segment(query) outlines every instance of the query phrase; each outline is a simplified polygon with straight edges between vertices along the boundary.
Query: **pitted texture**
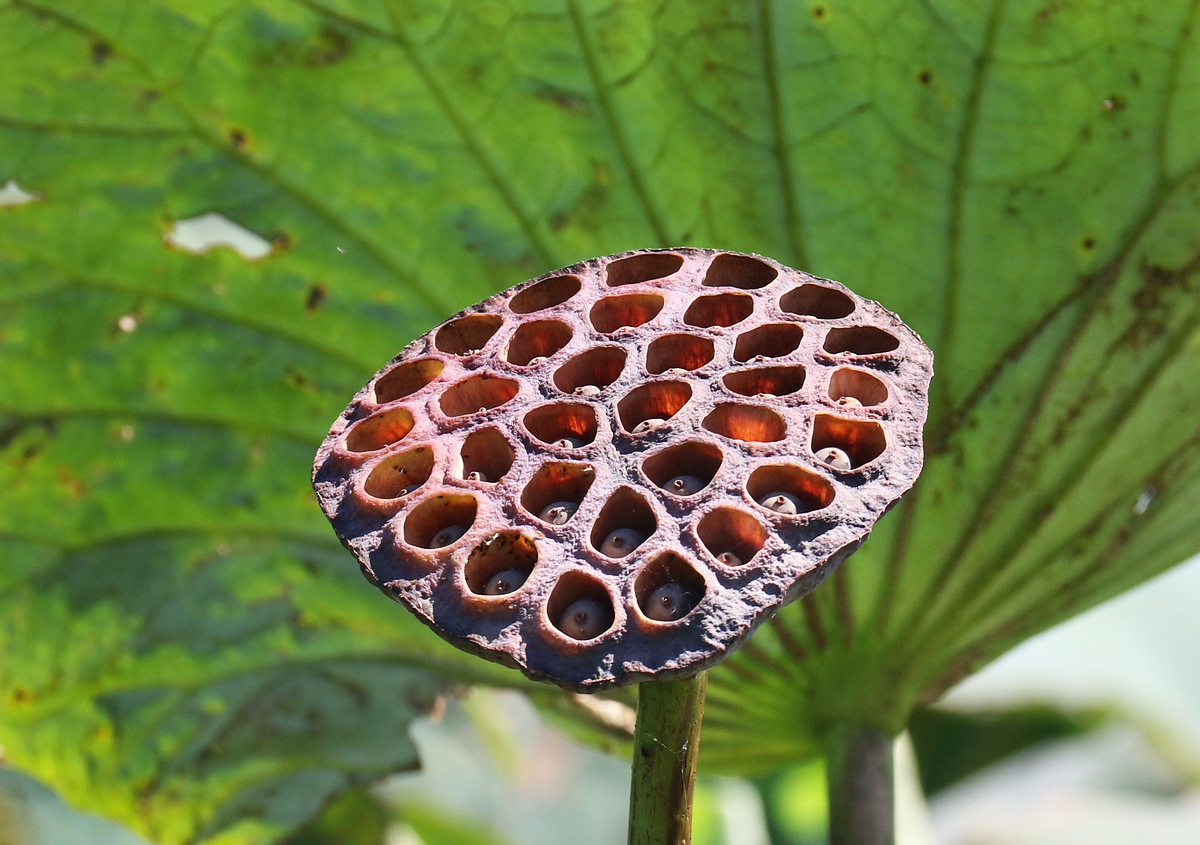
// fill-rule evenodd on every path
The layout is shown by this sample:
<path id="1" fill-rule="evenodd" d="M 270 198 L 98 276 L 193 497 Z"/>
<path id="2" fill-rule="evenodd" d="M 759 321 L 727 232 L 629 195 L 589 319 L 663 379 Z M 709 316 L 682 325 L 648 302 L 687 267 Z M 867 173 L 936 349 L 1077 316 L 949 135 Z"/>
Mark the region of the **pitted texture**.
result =
<path id="1" fill-rule="evenodd" d="M 593 259 L 516 286 L 458 314 L 411 344 L 369 382 L 335 423 L 317 455 L 313 480 L 323 509 L 370 579 L 452 643 L 579 691 L 694 672 L 714 663 L 780 606 L 812 589 L 866 538 L 875 521 L 917 478 L 933 357 L 918 337 L 892 313 L 835 282 L 808 275 L 759 256 L 683 248 L 637 251 Z"/>

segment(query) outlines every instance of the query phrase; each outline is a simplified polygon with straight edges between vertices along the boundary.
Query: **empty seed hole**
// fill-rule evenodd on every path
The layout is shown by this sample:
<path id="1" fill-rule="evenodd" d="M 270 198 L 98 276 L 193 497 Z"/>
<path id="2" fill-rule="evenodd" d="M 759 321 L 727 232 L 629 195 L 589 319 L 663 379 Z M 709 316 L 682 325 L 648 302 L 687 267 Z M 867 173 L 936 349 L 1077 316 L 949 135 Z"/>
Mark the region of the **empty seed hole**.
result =
<path id="1" fill-rule="evenodd" d="M 714 445 L 699 441 L 687 441 L 665 448 L 647 457 L 641 465 L 646 476 L 657 486 L 671 494 L 681 496 L 691 496 L 711 483 L 721 466 L 723 459 L 721 451 Z"/>
<path id="2" fill-rule="evenodd" d="M 456 468 L 458 476 L 466 480 L 493 483 L 497 482 L 507 474 L 511 467 L 515 458 L 515 449 L 498 429 L 484 428 L 473 432 L 465 438 L 459 453 L 459 462 Z"/>
<path id="3" fill-rule="evenodd" d="M 562 304 L 574 296 L 581 289 L 581 281 L 579 277 L 571 275 L 563 275 L 542 280 L 527 287 L 514 295 L 509 302 L 509 306 L 512 311 L 519 314 L 532 313 Z"/>
<path id="4" fill-rule="evenodd" d="M 827 414 L 819 414 L 815 416 L 812 440 L 812 450 L 815 455 L 827 449 L 839 449 L 849 457 L 850 468 L 855 469 L 868 463 L 878 457 L 885 451 L 887 444 L 885 432 L 879 423 L 868 420 L 845 419 Z M 831 460 L 825 461 L 836 466 Z"/>
<path id="5" fill-rule="evenodd" d="M 740 566 L 751 561 L 764 546 L 768 537 L 767 528 L 755 518 L 742 510 L 730 507 L 720 507 L 705 515 L 700 521 L 697 531 L 700 541 L 717 562 L 727 566 Z"/>
<path id="6" fill-rule="evenodd" d="M 607 282 L 610 287 L 614 287 L 651 281 L 667 277 L 678 271 L 683 263 L 683 257 L 670 253 L 646 253 L 617 260 L 609 264 L 606 269 Z"/>
<path id="7" fill-rule="evenodd" d="M 403 536 L 405 541 L 413 546 L 430 549 L 451 545 L 464 535 L 474 522 L 477 511 L 477 503 L 473 497 L 466 495 L 441 494 L 421 503 L 410 512 L 404 522 Z"/>
<path id="8" fill-rule="evenodd" d="M 648 345 L 646 356 L 646 367 L 650 373 L 658 374 L 670 370 L 693 371 L 711 362 L 714 356 L 714 343 L 712 339 L 688 334 L 672 334 L 657 338 Z"/>
<path id="9" fill-rule="evenodd" d="M 414 492 L 428 480 L 433 467 L 434 457 L 432 447 L 422 446 L 386 458 L 380 462 L 370 471 L 363 484 L 363 489 L 368 495 L 382 499 L 394 499 Z"/>
<path id="10" fill-rule="evenodd" d="M 872 406 L 881 404 L 888 400 L 888 388 L 882 381 L 874 376 L 860 370 L 848 368 L 841 368 L 834 372 L 829 385 L 829 396 L 836 402 L 847 405 Z"/>
<path id="11" fill-rule="evenodd" d="M 688 561 L 675 552 L 665 552 L 655 557 L 643 567 L 634 580 L 633 592 L 639 610 L 648 620 L 667 623 L 679 621 L 692 611 L 702 600 L 706 591 L 704 579 Z"/>
<path id="12" fill-rule="evenodd" d="M 490 536 L 472 550 L 468 556 L 464 569 L 464 576 L 468 588 L 473 594 L 493 596 L 513 593 L 524 585 L 537 562 L 538 557 L 537 548 L 533 540 L 517 532 L 505 531 Z"/>
<path id="13" fill-rule="evenodd" d="M 783 440 L 786 435 L 786 423 L 778 413 L 762 406 L 725 403 L 719 405 L 701 422 L 704 428 L 726 437 L 747 442 L 772 442 Z"/>
<path id="14" fill-rule="evenodd" d="M 761 326 L 738 336 L 734 350 L 734 360 L 741 362 L 746 362 L 756 358 L 779 358 L 794 352 L 799 346 L 803 338 L 804 332 L 802 327 L 795 323 L 774 323 Z"/>
<path id="15" fill-rule="evenodd" d="M 616 490 L 604 504 L 592 528 L 590 539 L 592 546 L 606 556 L 616 559 L 625 557 L 648 539 L 656 531 L 657 524 L 651 507 L 642 496 L 630 488 L 622 487 Z"/>
<path id="16" fill-rule="evenodd" d="M 727 327 L 743 321 L 753 313 L 753 298 L 746 294 L 735 294 L 730 293 L 696 297 L 684 314 L 683 320 L 686 324 L 704 328 L 718 326 Z"/>
<path id="17" fill-rule="evenodd" d="M 832 484 L 824 478 L 799 466 L 789 465 L 765 465 L 754 470 L 747 481 L 747 490 L 752 500 L 768 511 L 784 515 L 795 515 L 823 509 L 833 503 L 834 491 Z"/>
<path id="18" fill-rule="evenodd" d="M 510 363 L 520 366 L 529 365 L 535 358 L 546 358 L 557 352 L 570 341 L 573 332 L 570 326 L 558 320 L 538 320 L 520 325 L 514 333 L 507 348 L 505 357 Z"/>
<path id="19" fill-rule="evenodd" d="M 687 403 L 692 394 L 692 387 L 686 382 L 669 381 L 645 384 L 631 391 L 617 403 L 617 411 L 622 427 L 627 431 L 634 433 L 642 433 L 665 423 Z"/>
<path id="20" fill-rule="evenodd" d="M 626 363 L 626 351 L 620 347 L 600 346 L 590 349 L 566 361 L 555 372 L 553 379 L 555 386 L 566 393 L 579 393 L 583 395 L 592 393 L 586 388 L 595 388 L 597 392 L 607 387 L 618 379 Z"/>
<path id="21" fill-rule="evenodd" d="M 549 620 L 555 629 L 573 640 L 592 640 L 602 635 L 613 627 L 615 616 L 612 597 L 602 583 L 595 578 L 579 570 L 568 570 L 562 574 L 552 590 L 547 601 L 546 612 Z"/>
<path id="22" fill-rule="evenodd" d="M 484 374 L 478 374 L 470 377 L 452 386 L 441 395 L 439 403 L 443 411 L 449 416 L 461 416 L 497 407 L 509 401 L 517 394 L 519 386 L 515 380 Z"/>
<path id="23" fill-rule="evenodd" d="M 801 316 L 809 316 L 821 319 L 835 319 L 847 316 L 855 309 L 854 301 L 846 294 L 838 290 L 821 285 L 808 283 L 787 292 L 780 298 L 780 306 L 784 311 Z"/>
<path id="24" fill-rule="evenodd" d="M 413 429 L 414 421 L 411 412 L 403 408 L 396 408 L 367 417 L 354 425 L 346 436 L 345 445 L 348 450 L 355 452 L 369 452 L 385 448 L 403 439 Z"/>
<path id="25" fill-rule="evenodd" d="M 610 333 L 622 328 L 640 326 L 650 321 L 660 312 L 664 305 L 664 297 L 656 294 L 628 294 L 624 295 L 604 297 L 594 304 L 590 312 L 590 321 L 596 330 L 603 333 Z"/>
<path id="26" fill-rule="evenodd" d="M 502 325 L 502 318 L 496 315 L 484 314 L 474 314 L 458 318 L 440 328 L 435 335 L 435 347 L 441 351 L 453 354 L 468 354 L 480 351 Z"/>
<path id="27" fill-rule="evenodd" d="M 595 478 L 594 470 L 589 465 L 560 462 L 554 462 L 540 466 L 521 493 L 521 505 L 530 513 L 551 524 L 564 524 L 569 521 L 589 490 Z M 556 510 L 555 505 L 564 506 Z"/>
<path id="28" fill-rule="evenodd" d="M 555 403 L 541 406 L 530 411 L 524 417 L 524 425 L 533 436 L 542 442 L 567 448 L 579 448 L 593 442 L 596 437 L 598 426 L 595 410 L 592 406 L 584 404 Z"/>
<path id="29" fill-rule="evenodd" d="M 377 404 L 385 404 L 411 395 L 435 380 L 442 372 L 444 368 L 443 362 L 435 359 L 423 359 L 403 363 L 393 368 L 378 379 L 374 387 L 375 400 Z"/>
<path id="30" fill-rule="evenodd" d="M 898 348 L 899 340 L 891 334 L 881 329 L 871 326 L 855 326 L 851 327 L 831 329 L 826 338 L 824 344 L 825 351 L 834 354 L 845 353 L 857 355 L 871 355 L 889 352 Z"/>
<path id="31" fill-rule="evenodd" d="M 765 367 L 731 372 L 722 377 L 722 381 L 732 392 L 751 397 L 763 395 L 774 396 L 790 395 L 800 390 L 804 385 L 806 373 L 802 366 L 787 366 Z"/>
<path id="32" fill-rule="evenodd" d="M 707 286 L 726 286 L 749 290 L 762 288 L 769 284 L 778 276 L 776 268 L 749 256 L 724 253 L 715 257 L 707 270 L 703 284 Z"/>

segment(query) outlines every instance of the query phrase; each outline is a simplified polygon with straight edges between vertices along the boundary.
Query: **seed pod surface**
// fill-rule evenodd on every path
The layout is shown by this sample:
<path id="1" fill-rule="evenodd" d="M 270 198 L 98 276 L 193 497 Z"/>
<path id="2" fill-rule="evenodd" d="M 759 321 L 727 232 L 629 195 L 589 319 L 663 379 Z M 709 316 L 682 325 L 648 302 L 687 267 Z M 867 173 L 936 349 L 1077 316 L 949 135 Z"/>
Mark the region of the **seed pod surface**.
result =
<path id="1" fill-rule="evenodd" d="M 455 645 L 581 692 L 658 677 L 689 675 L 717 662 L 781 605 L 809 591 L 864 540 L 875 520 L 911 486 L 920 470 L 932 356 L 919 338 L 892 313 L 844 287 L 757 256 L 702 249 L 638 250 L 590 260 L 528 281 L 463 310 L 412 343 L 368 382 L 334 424 L 317 455 L 313 482 L 323 509 L 371 581 Z"/>

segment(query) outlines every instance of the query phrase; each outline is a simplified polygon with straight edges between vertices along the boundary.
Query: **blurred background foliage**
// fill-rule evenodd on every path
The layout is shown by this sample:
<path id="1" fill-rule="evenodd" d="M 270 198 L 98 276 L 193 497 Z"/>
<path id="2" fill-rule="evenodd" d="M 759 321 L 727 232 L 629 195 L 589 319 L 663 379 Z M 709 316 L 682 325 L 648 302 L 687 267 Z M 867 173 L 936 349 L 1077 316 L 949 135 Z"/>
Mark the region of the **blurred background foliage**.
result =
<path id="1" fill-rule="evenodd" d="M 9 0 L 0 2 L 0 741 L 0 842 L 138 842 L 134 833 L 67 810 L 36 776 L 74 806 L 118 820 L 153 842 L 369 841 L 460 842 L 618 841 L 624 820 L 621 718 L 632 692 L 593 708 L 446 646 L 366 586 L 316 510 L 306 479 L 314 448 L 355 389 L 412 338 L 485 295 L 570 262 L 634 247 L 691 244 L 760 253 L 844 282 L 902 314 L 938 354 L 924 479 L 828 585 L 784 610 L 711 676 L 697 823 L 698 842 L 821 841 L 820 735 L 835 723 L 901 731 L 904 841 L 1062 842 L 1068 816 L 1089 843 L 1141 825 L 1163 843 L 1196 818 L 1195 574 L 1173 573 L 1156 606 L 1143 592 L 1065 627 L 1056 647 L 1027 645 L 930 708 L 946 689 L 1026 638 L 1148 579 L 1200 550 L 1200 336 L 1200 56 L 1196 0 L 839 2 L 333 0 Z M 604 756 L 543 725 L 543 719 L 617 755 Z M 919 798 L 917 768 L 933 803 L 930 817 Z"/>

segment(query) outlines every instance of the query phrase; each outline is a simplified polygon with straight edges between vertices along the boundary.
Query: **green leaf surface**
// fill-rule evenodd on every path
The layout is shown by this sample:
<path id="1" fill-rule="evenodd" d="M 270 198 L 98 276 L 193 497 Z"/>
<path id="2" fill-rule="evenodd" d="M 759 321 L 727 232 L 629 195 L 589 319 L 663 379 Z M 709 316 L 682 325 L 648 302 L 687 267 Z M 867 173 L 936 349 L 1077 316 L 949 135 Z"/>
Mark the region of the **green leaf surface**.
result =
<path id="1" fill-rule="evenodd" d="M 761 253 L 843 282 L 901 314 L 938 354 L 925 475 L 832 581 L 775 618 L 711 676 L 701 769 L 750 772 L 812 754 L 824 727 L 847 720 L 897 730 L 913 707 L 1024 638 L 1159 572 L 1199 549 L 1200 379 L 1200 51 L 1196 1 L 715 2 L 238 0 L 118 2 L 0 1 L 0 185 L 12 180 L 32 201 L 0 200 L 0 741 L 6 760 L 49 781 L 73 802 L 123 819 L 156 841 L 257 841 L 295 827 L 346 786 L 416 764 L 405 726 L 450 683 L 526 684 L 517 675 L 448 648 L 362 582 L 315 507 L 307 484 L 312 452 L 350 395 L 413 337 L 483 296 L 560 265 L 633 247 L 690 244 Z M 270 254 L 251 262 L 226 246 L 196 254 L 172 245 L 173 224 L 213 211 L 267 241 Z"/>

